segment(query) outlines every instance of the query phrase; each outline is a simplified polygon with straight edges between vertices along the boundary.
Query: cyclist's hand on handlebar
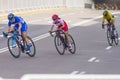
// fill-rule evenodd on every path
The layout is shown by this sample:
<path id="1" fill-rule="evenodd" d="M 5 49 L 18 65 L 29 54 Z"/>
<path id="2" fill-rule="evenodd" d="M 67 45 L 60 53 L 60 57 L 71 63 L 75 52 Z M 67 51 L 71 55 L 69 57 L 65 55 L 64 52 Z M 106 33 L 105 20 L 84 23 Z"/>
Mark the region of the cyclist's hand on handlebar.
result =
<path id="1" fill-rule="evenodd" d="M 52 31 L 50 30 L 49 32 L 52 37 L 53 37 Z"/>
<path id="2" fill-rule="evenodd" d="M 50 33 L 52 33 L 51 29 L 49 32 Z"/>
<path id="3" fill-rule="evenodd" d="M 102 24 L 102 29 L 104 29 L 104 24 Z"/>
<path id="4" fill-rule="evenodd" d="M 8 33 L 7 32 L 3 32 L 3 35 L 6 39 L 8 37 Z"/>

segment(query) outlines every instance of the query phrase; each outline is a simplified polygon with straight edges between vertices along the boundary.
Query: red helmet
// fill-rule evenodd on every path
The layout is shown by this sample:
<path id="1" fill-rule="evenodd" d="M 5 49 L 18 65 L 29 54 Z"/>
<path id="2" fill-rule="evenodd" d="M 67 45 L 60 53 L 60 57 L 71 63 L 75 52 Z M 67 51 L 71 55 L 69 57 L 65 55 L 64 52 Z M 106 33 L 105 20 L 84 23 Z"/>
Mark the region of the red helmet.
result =
<path id="1" fill-rule="evenodd" d="M 58 15 L 56 14 L 55 13 L 52 17 L 53 20 L 58 19 L 59 19 Z"/>

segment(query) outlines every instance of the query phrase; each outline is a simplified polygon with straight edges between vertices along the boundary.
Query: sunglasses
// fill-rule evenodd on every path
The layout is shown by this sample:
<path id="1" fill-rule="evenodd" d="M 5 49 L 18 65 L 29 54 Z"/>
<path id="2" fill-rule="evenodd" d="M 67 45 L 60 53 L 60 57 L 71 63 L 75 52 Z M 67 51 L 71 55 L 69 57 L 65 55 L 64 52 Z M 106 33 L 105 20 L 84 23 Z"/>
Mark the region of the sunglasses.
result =
<path id="1" fill-rule="evenodd" d="M 54 21 L 58 19 L 53 19 Z"/>

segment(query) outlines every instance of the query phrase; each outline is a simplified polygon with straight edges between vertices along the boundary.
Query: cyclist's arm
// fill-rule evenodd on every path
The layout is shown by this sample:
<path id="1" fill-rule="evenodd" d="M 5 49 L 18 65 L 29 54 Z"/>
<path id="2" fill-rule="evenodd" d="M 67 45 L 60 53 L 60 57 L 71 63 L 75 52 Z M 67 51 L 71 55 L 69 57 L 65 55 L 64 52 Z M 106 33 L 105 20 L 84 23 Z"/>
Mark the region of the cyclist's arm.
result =
<path id="1" fill-rule="evenodd" d="M 53 31 L 54 26 L 52 24 L 50 31 Z"/>
<path id="2" fill-rule="evenodd" d="M 104 21 L 105 19 L 103 15 L 102 20 L 102 24 L 104 24 Z"/>
<path id="3" fill-rule="evenodd" d="M 22 24 L 20 23 L 18 23 L 19 26 L 18 30 L 20 33 L 22 26 Z"/>
<path id="4" fill-rule="evenodd" d="M 112 14 L 110 14 L 111 21 L 109 21 L 113 24 L 115 19 L 114 18 Z"/>
<path id="5" fill-rule="evenodd" d="M 13 26 L 15 25 L 13 23 L 12 25 L 9 21 L 8 24 L 7 33 L 8 33 L 13 30 L 14 30 Z"/>
<path id="6" fill-rule="evenodd" d="M 12 30 L 10 29 L 12 28 L 8 27 L 7 32 L 8 33 Z"/>

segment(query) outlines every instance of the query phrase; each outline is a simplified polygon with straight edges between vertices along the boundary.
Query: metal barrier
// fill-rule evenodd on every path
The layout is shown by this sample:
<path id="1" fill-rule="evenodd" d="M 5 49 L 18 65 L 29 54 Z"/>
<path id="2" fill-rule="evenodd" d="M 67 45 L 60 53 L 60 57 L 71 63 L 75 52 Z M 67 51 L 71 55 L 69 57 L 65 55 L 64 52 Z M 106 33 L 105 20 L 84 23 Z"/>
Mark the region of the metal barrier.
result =
<path id="1" fill-rule="evenodd" d="M 24 11 L 29 10 L 44 9 L 54 8 L 69 7 L 84 7 L 85 2 L 86 3 L 93 4 L 92 0 L 0 0 L 0 12 L 8 12 L 17 11 L 26 10 Z"/>

